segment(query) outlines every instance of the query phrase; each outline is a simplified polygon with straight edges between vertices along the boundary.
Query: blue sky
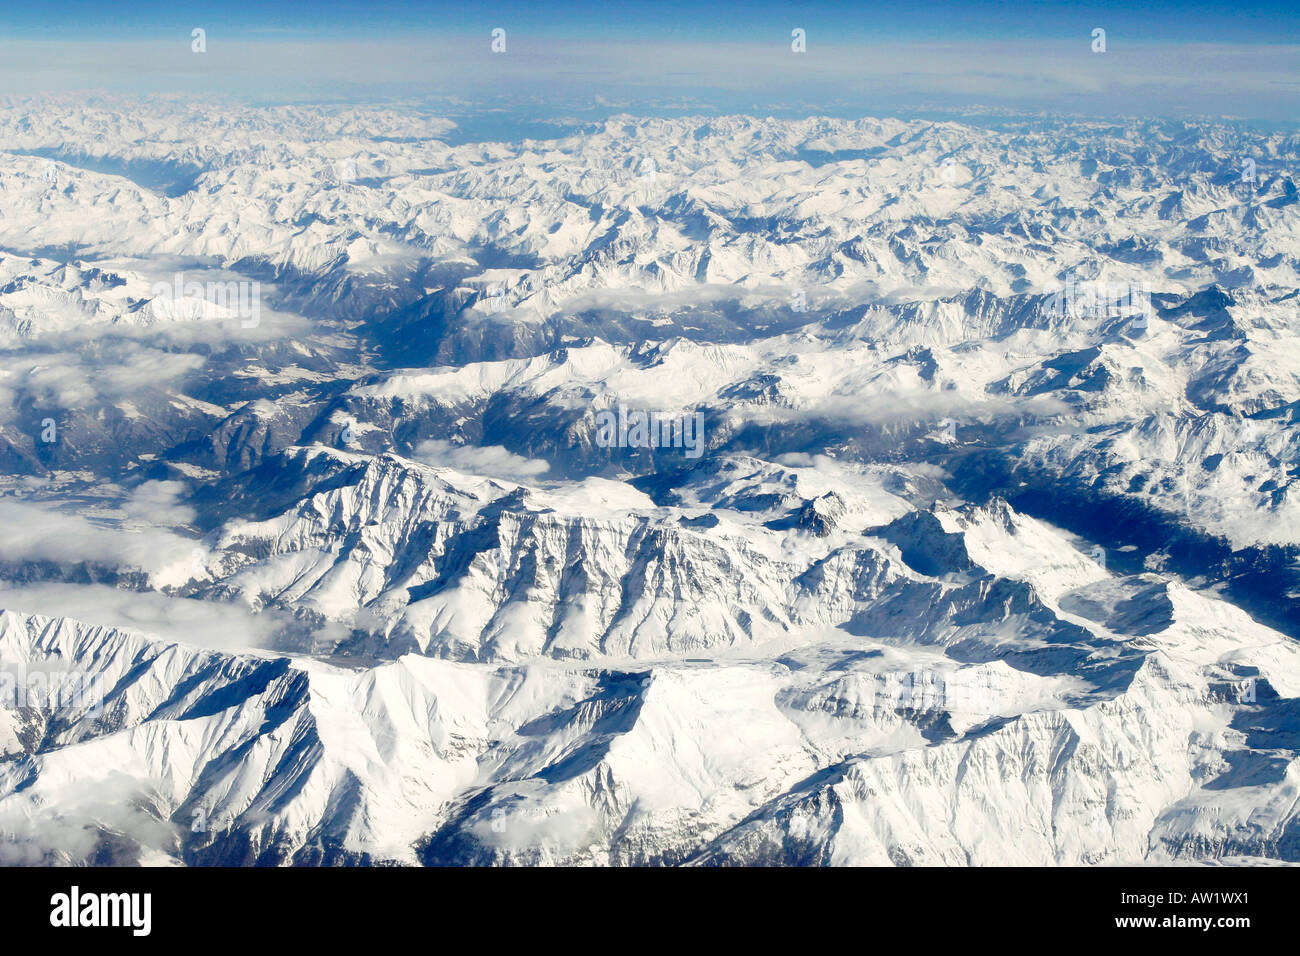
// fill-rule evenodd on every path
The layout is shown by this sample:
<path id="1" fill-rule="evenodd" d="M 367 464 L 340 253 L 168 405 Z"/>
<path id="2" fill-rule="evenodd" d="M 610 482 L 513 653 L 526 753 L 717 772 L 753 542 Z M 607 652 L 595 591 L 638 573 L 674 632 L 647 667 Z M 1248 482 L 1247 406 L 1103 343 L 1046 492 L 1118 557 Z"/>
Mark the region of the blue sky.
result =
<path id="1" fill-rule="evenodd" d="M 753 112 L 903 112 L 935 109 L 1038 110 L 1079 114 L 1218 115 L 1286 121 L 1300 118 L 1300 3 L 1127 3 L 932 2 L 659 2 L 417 2 L 413 0 L 228 3 L 68 1 L 9 5 L 0 28 L 0 92 L 196 92 L 267 100 L 415 98 L 551 111 L 702 109 Z M 495 26 L 507 30 L 507 54 L 491 55 L 489 33 Z M 195 27 L 207 31 L 207 52 L 193 56 L 189 36 Z M 796 56 L 790 47 L 792 28 L 806 30 L 807 52 Z M 1094 28 L 1106 30 L 1106 54 L 1091 50 Z"/>
<path id="2" fill-rule="evenodd" d="M 1148 2 L 1028 2 L 1024 0 L 934 0 L 924 3 L 829 0 L 796 3 L 761 0 L 737 3 L 630 0 L 571 2 L 496 0 L 451 3 L 426 0 L 269 0 L 253 3 L 218 3 L 187 0 L 64 0 L 58 3 L 7 4 L 0 35 L 75 38 L 160 36 L 179 28 L 205 24 L 232 37 L 354 37 L 359 35 L 466 34 L 499 24 L 538 36 L 608 38 L 761 39 L 796 23 L 828 40 L 859 41 L 894 38 L 956 41 L 960 40 L 1058 37 L 1100 25 L 1134 43 L 1204 42 L 1259 43 L 1300 42 L 1300 15 L 1295 2 L 1222 2 L 1155 0 Z"/>

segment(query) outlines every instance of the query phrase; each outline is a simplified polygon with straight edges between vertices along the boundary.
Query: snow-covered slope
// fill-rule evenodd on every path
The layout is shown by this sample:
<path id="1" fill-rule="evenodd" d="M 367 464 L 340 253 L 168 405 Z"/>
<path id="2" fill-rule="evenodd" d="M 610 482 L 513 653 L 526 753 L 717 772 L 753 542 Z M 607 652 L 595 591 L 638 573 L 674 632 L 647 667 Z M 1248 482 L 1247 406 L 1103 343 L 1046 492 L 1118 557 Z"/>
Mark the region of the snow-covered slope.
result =
<path id="1" fill-rule="evenodd" d="M 24 692 L 3 737 L 0 809 L 10 860 L 178 859 L 190 862 L 941 863 L 1089 863 L 1247 855 L 1296 860 L 1297 755 L 1291 705 L 1300 689 L 1300 656 L 1291 640 L 1219 601 L 1155 577 L 1110 577 L 1049 530 L 1001 508 L 893 527 L 906 559 L 877 557 L 896 577 L 873 599 L 860 576 L 849 595 L 824 578 L 804 597 L 808 608 L 857 610 L 848 625 L 783 650 L 703 648 L 701 661 L 673 655 L 616 667 L 532 658 L 511 664 L 461 663 L 408 655 L 389 663 L 350 669 L 306 659 L 211 652 L 75 622 L 9 613 L 0 616 L 0 659 L 8 670 L 74 669 L 102 689 L 102 712 Z M 988 575 L 971 559 L 994 554 L 1007 577 Z M 902 567 L 931 564 L 929 576 Z"/>

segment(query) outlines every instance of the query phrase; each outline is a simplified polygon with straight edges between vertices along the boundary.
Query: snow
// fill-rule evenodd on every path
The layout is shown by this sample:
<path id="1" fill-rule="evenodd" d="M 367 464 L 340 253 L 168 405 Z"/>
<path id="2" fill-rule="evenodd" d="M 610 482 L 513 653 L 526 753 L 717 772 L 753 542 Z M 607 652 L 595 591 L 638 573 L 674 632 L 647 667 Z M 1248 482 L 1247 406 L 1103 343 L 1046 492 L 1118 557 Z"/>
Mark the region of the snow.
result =
<path id="1" fill-rule="evenodd" d="M 151 103 L 0 108 L 0 346 L 0 454 L 5 462 L 0 679 L 60 667 L 98 676 L 108 691 L 101 715 L 74 701 L 0 710 L 0 862 L 85 863 L 108 832 L 122 861 L 155 863 L 840 864 L 1049 865 L 1294 861 L 1299 749 L 1289 712 L 1300 687 L 1293 576 L 1300 526 L 1295 480 L 1300 206 L 1294 199 L 1295 134 L 1213 125 L 1007 119 L 998 129 L 897 119 L 616 118 L 587 135 L 520 144 L 445 144 L 450 121 L 390 108 L 243 108 Z M 594 416 L 617 407 L 702 416 L 704 453 L 602 446 Z M 1051 296 L 1067 281 L 1151 286 L 1150 322 L 1051 311 Z M 179 272 L 188 280 L 264 282 L 257 328 L 213 303 L 155 292 Z M 1245 145 L 1269 159 L 1251 205 L 1221 181 Z M 145 482 L 184 482 L 184 501 L 133 498 Z M 351 160 L 361 182 L 340 182 L 337 163 Z M 140 163 L 176 180 L 147 183 Z"/>

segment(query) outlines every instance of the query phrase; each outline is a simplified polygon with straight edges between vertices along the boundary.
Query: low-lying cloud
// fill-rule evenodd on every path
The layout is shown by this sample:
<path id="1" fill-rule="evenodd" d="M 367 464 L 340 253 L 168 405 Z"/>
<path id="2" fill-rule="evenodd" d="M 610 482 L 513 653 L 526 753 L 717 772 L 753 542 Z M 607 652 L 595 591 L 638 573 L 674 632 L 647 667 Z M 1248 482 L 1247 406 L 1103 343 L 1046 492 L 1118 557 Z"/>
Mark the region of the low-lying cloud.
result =
<path id="1" fill-rule="evenodd" d="M 425 440 L 418 445 L 413 455 L 416 460 L 435 467 L 446 467 L 469 474 L 500 478 L 522 482 L 540 477 L 550 470 L 550 464 L 543 460 L 527 458 L 513 453 L 501 446 L 481 446 L 456 445 L 444 440 Z"/>

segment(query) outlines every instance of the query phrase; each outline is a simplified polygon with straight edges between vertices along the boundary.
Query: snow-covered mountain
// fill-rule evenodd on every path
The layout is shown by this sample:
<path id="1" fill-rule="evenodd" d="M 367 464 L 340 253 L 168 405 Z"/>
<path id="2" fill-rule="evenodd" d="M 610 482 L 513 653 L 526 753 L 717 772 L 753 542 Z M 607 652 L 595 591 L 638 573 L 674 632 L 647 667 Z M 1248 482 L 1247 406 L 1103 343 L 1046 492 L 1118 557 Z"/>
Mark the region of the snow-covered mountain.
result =
<path id="1" fill-rule="evenodd" d="M 620 116 L 558 128 L 554 139 L 474 143 L 447 117 L 401 108 L 204 107 L 168 99 L 78 103 L 49 99 L 0 106 L 0 795 L 0 862 L 769 864 L 1298 861 L 1300 639 L 1300 202 L 1295 185 L 1300 135 L 1233 124 L 1007 118 L 985 126 L 932 121 Z"/>

